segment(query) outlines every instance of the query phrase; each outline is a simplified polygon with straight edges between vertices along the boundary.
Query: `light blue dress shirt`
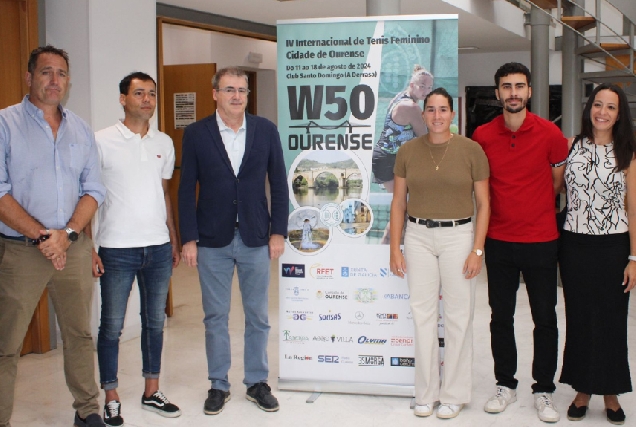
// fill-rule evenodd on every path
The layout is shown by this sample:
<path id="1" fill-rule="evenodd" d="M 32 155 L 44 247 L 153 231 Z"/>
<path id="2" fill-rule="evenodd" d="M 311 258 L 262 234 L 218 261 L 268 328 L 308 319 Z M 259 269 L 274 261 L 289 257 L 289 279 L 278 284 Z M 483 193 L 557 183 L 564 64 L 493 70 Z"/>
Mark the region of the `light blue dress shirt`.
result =
<path id="1" fill-rule="evenodd" d="M 59 107 L 62 114 L 62 119 L 55 141 L 52 131 L 41 110 L 31 103 L 27 94 L 21 102 L 0 111 L 0 199 L 9 193 L 33 217 L 49 229 L 64 229 L 73 213 L 80 198 L 85 195 L 93 197 L 99 205 L 103 202 L 106 190 L 101 180 L 99 158 L 93 132 L 83 120 L 70 111 Z M 20 234 L 0 221 L 0 233 L 10 236 L 20 236 Z"/>
<path id="2" fill-rule="evenodd" d="M 218 127 L 235 175 L 238 176 L 239 171 L 245 151 L 246 139 L 246 123 L 245 116 L 243 116 L 243 121 L 237 133 L 225 124 L 217 111 L 216 114 L 216 118 Z"/>

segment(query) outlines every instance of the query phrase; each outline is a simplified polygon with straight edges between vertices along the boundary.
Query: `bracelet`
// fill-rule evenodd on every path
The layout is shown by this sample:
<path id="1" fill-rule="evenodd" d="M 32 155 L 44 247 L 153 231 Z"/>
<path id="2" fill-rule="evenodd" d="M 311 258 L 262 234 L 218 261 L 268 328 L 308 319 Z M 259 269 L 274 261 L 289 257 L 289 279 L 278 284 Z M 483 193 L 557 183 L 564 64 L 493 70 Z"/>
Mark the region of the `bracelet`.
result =
<path id="1" fill-rule="evenodd" d="M 41 243 L 49 239 L 50 235 L 46 234 L 48 235 L 41 235 L 39 238 L 35 239 L 28 239 L 28 244 L 30 244 L 34 246 L 38 246 Z"/>
<path id="2" fill-rule="evenodd" d="M 628 258 L 629 261 L 636 261 L 636 256 L 634 255 L 629 255 Z"/>

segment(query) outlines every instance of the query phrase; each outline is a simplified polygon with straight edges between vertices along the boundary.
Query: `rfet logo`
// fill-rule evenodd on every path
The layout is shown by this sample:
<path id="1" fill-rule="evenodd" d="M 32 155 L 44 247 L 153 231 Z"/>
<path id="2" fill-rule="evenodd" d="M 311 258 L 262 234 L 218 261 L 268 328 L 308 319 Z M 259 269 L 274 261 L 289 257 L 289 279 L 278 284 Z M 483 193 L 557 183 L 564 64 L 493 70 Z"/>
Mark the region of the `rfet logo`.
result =
<path id="1" fill-rule="evenodd" d="M 333 279 L 334 271 L 335 269 L 330 267 L 326 267 L 321 264 L 317 263 L 310 267 L 310 273 L 313 278 L 318 279 Z"/>
<path id="2" fill-rule="evenodd" d="M 282 264 L 282 277 L 299 278 L 305 278 L 305 264 Z"/>

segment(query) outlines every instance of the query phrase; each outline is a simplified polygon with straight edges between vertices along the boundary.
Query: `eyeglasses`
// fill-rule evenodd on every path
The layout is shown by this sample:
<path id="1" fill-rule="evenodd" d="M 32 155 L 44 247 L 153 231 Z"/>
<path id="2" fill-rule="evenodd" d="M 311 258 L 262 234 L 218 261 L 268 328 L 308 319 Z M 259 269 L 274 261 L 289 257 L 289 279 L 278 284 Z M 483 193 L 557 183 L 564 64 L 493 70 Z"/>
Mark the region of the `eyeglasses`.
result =
<path id="1" fill-rule="evenodd" d="M 249 89 L 245 88 L 235 88 L 231 86 L 223 88 L 217 89 L 217 91 L 233 95 L 237 93 L 240 95 L 247 95 L 250 91 Z"/>

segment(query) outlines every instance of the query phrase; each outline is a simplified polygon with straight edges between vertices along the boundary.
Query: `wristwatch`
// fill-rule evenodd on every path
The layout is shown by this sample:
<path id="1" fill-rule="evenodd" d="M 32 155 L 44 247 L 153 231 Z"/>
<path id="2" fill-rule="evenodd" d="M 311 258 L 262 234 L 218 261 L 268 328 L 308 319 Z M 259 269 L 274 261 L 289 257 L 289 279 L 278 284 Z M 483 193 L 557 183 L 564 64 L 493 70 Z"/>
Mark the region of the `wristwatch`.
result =
<path id="1" fill-rule="evenodd" d="M 473 249 L 472 252 L 474 252 L 477 256 L 481 257 L 483 254 L 483 250 L 479 249 Z"/>
<path id="2" fill-rule="evenodd" d="M 68 236 L 68 238 L 70 242 L 74 242 L 78 240 L 79 235 L 76 231 L 71 228 L 66 228 L 65 230 Z"/>

